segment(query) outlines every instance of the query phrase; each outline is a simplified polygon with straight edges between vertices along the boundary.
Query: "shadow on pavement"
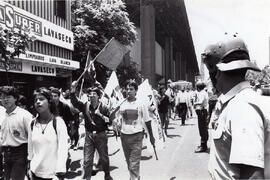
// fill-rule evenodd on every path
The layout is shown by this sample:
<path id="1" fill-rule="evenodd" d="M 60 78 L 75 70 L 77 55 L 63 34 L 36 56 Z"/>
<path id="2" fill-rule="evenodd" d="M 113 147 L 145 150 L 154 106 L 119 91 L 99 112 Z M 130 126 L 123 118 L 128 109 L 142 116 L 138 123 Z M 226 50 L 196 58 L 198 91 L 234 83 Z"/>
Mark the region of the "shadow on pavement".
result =
<path id="1" fill-rule="evenodd" d="M 179 125 L 182 126 L 194 126 L 196 124 L 190 124 L 186 123 L 183 125 Z"/>
<path id="2" fill-rule="evenodd" d="M 169 135 L 168 133 L 167 138 L 168 138 L 181 137 L 181 135 Z"/>
<path id="3" fill-rule="evenodd" d="M 111 171 L 112 171 L 116 169 L 120 169 L 118 167 L 114 166 L 110 166 L 109 169 Z"/>
<path id="4" fill-rule="evenodd" d="M 109 154 L 109 156 L 115 155 L 116 153 L 120 151 L 120 148 L 119 148 L 114 152 Z"/>
<path id="5" fill-rule="evenodd" d="M 141 156 L 141 160 L 147 160 L 152 159 L 152 156 Z"/>
<path id="6" fill-rule="evenodd" d="M 66 174 L 65 180 L 66 179 L 73 179 L 77 177 L 82 175 L 81 169 L 80 171 L 76 172 L 72 171 L 68 171 Z"/>

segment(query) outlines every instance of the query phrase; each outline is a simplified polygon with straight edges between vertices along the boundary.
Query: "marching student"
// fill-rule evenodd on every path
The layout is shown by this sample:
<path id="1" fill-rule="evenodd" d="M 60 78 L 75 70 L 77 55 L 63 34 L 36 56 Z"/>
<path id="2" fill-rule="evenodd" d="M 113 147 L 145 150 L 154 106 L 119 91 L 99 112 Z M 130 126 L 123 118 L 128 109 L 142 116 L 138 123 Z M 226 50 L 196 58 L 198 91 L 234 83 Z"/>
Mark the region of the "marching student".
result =
<path id="1" fill-rule="evenodd" d="M 114 179 L 110 176 L 109 164 L 108 147 L 108 138 L 106 132 L 108 130 L 108 126 L 111 122 L 109 119 L 109 111 L 107 106 L 103 104 L 100 100 L 102 93 L 98 87 L 91 87 L 87 89 L 88 101 L 84 103 L 77 99 L 75 94 L 77 85 L 77 81 L 73 81 L 71 85 L 70 96 L 72 105 L 82 112 L 84 116 L 85 122 L 85 129 L 86 133 L 85 137 L 84 154 L 84 172 L 83 179 L 90 180 L 92 175 L 94 154 L 95 150 L 97 150 L 99 155 L 100 160 L 104 173 L 104 180 L 110 180 Z"/>
<path id="2" fill-rule="evenodd" d="M 26 110 L 21 108 L 16 105 L 16 101 L 18 100 L 19 96 L 17 89 L 11 86 L 5 86 L 1 88 L 1 94 L 2 104 L 6 110 L 4 119 L 1 128 L 1 143 L 3 155 L 4 171 L 4 175 L 5 179 L 24 180 L 26 172 L 27 164 L 27 153 L 28 133 L 28 128 L 31 121 L 33 117 L 31 113 Z"/>
<path id="3" fill-rule="evenodd" d="M 34 91 L 34 106 L 37 113 L 36 118 L 31 122 L 29 130 L 28 145 L 28 159 L 30 162 L 30 176 L 32 176 L 33 180 L 53 179 L 56 177 L 62 180 L 66 172 L 66 163 L 68 156 L 68 138 L 67 129 L 64 120 L 59 116 L 57 116 L 57 111 L 56 106 L 51 93 L 48 89 L 44 88 L 40 88 Z"/>
<path id="4" fill-rule="evenodd" d="M 130 175 L 130 180 L 140 180 L 140 164 L 142 148 L 143 136 L 144 132 L 143 128 L 144 122 L 149 133 L 151 145 L 155 145 L 155 140 L 152 133 L 151 118 L 149 117 L 148 106 L 143 104 L 136 98 L 136 94 L 138 89 L 138 84 L 134 81 L 129 81 L 126 86 L 127 96 L 127 100 L 122 103 L 111 115 L 110 118 L 114 119 L 115 115 L 114 113 L 118 110 L 121 117 L 121 138 L 122 146 L 127 164 Z"/>

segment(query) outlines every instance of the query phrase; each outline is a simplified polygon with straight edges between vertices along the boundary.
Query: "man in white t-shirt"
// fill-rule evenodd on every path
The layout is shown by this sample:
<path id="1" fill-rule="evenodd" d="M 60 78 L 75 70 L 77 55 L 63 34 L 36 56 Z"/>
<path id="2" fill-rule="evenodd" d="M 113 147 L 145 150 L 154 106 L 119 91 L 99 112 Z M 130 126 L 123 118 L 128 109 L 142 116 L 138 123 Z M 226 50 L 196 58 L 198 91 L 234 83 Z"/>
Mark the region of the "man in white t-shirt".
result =
<path id="1" fill-rule="evenodd" d="M 266 164 L 269 163 L 265 158 L 266 153 L 264 149 L 265 138 L 264 129 L 264 115 L 260 112 L 268 107 L 261 103 L 268 97 L 263 97 L 255 93 L 247 80 L 245 82 L 245 75 L 248 70 L 261 71 L 258 67 L 250 61 L 249 53 L 243 40 L 235 37 L 234 38 L 208 46 L 202 55 L 202 59 L 208 68 L 213 85 L 222 93 L 218 99 L 218 104 L 220 104 L 219 115 L 212 134 L 213 140 L 211 146 L 209 165 L 209 171 L 213 179 L 259 179 L 270 178 L 266 176 L 264 178 L 264 169 Z M 267 100 L 269 105 L 270 100 Z"/>
<path id="2" fill-rule="evenodd" d="M 151 120 L 149 116 L 148 110 L 148 106 L 141 103 L 136 97 L 136 93 L 138 89 L 137 83 L 133 81 L 129 81 L 126 87 L 127 91 L 127 100 L 123 102 L 120 106 L 119 113 L 121 117 L 121 137 L 122 145 L 127 164 L 130 175 L 130 180 L 140 180 L 140 164 L 142 148 L 142 143 L 144 131 L 145 125 L 149 133 L 150 139 L 151 144 L 154 145 L 155 141 L 152 133 Z"/>

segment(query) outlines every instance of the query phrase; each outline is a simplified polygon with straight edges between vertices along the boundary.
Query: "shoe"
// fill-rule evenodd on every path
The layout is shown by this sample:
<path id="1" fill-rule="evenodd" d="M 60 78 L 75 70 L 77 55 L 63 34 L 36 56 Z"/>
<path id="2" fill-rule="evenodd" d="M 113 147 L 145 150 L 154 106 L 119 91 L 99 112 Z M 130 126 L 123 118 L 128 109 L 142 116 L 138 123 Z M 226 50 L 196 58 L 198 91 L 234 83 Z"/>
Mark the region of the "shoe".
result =
<path id="1" fill-rule="evenodd" d="M 92 171 L 91 175 L 94 176 L 98 173 L 99 170 L 92 170 Z"/>
<path id="2" fill-rule="evenodd" d="M 198 147 L 195 151 L 195 153 L 199 153 L 206 152 L 207 151 L 207 147 L 198 146 Z"/>

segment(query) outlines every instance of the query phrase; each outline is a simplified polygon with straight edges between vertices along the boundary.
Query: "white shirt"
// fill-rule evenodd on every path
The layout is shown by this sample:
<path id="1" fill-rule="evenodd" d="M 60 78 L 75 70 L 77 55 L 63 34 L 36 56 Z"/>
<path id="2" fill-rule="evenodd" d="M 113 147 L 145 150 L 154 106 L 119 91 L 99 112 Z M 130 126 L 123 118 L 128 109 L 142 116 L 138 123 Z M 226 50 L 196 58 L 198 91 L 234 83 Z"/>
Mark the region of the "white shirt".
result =
<path id="1" fill-rule="evenodd" d="M 121 132 L 125 134 L 134 134 L 138 132 L 143 132 L 144 122 L 147 122 L 151 120 L 149 116 L 148 107 L 147 105 L 143 105 L 137 98 L 136 100 L 131 102 L 127 101 L 124 102 L 120 107 L 119 113 L 121 116 L 122 121 Z"/>
<path id="2" fill-rule="evenodd" d="M 194 92 L 196 93 L 195 95 L 195 99 L 194 106 L 195 104 L 195 109 L 197 109 L 197 107 L 203 108 L 204 109 L 208 109 L 208 95 L 206 91 L 204 90 L 200 90 L 202 91 L 197 92 L 199 91 Z"/>
<path id="3" fill-rule="evenodd" d="M 28 153 L 28 159 L 31 160 L 30 168 L 33 173 L 39 177 L 44 178 L 52 178 L 58 172 L 66 172 L 66 163 L 68 155 L 68 139 L 67 128 L 62 118 L 60 117 L 56 117 L 56 132 L 53 126 L 53 121 L 50 121 L 47 125 L 38 123 L 34 123 L 32 131 L 30 126 L 29 134 Z M 42 130 L 44 130 L 44 134 L 42 134 Z M 57 130 L 57 135 L 56 133 Z"/>
<path id="4" fill-rule="evenodd" d="M 184 103 L 188 104 L 188 94 L 185 92 L 179 91 L 176 96 L 175 100 L 175 104 L 178 105 L 180 103 Z"/>
<path id="5" fill-rule="evenodd" d="M 257 112 L 248 102 L 255 104 L 260 107 L 263 111 L 270 107 L 270 99 L 265 97 L 260 96 L 251 89 L 248 82 L 242 82 L 237 85 L 226 94 L 219 97 L 219 100 L 223 107 L 227 102 L 227 104 L 222 111 L 217 121 L 217 127 L 214 129 L 212 134 L 213 138 L 211 146 L 209 165 L 209 171 L 213 179 L 238 179 L 240 173 L 238 168 L 233 164 L 243 164 L 257 167 L 264 168 L 264 137 L 263 122 L 261 117 Z M 268 106 L 264 107 L 264 102 L 268 102 Z"/>
<path id="6" fill-rule="evenodd" d="M 17 107 L 10 113 L 5 113 L 5 118 L 3 121 L 1 131 L 1 145 L 4 146 L 12 146 L 16 147 L 24 143 L 27 143 L 28 139 L 28 129 L 29 125 L 31 122 L 33 117 L 31 113 L 26 110 L 19 107 Z"/>

